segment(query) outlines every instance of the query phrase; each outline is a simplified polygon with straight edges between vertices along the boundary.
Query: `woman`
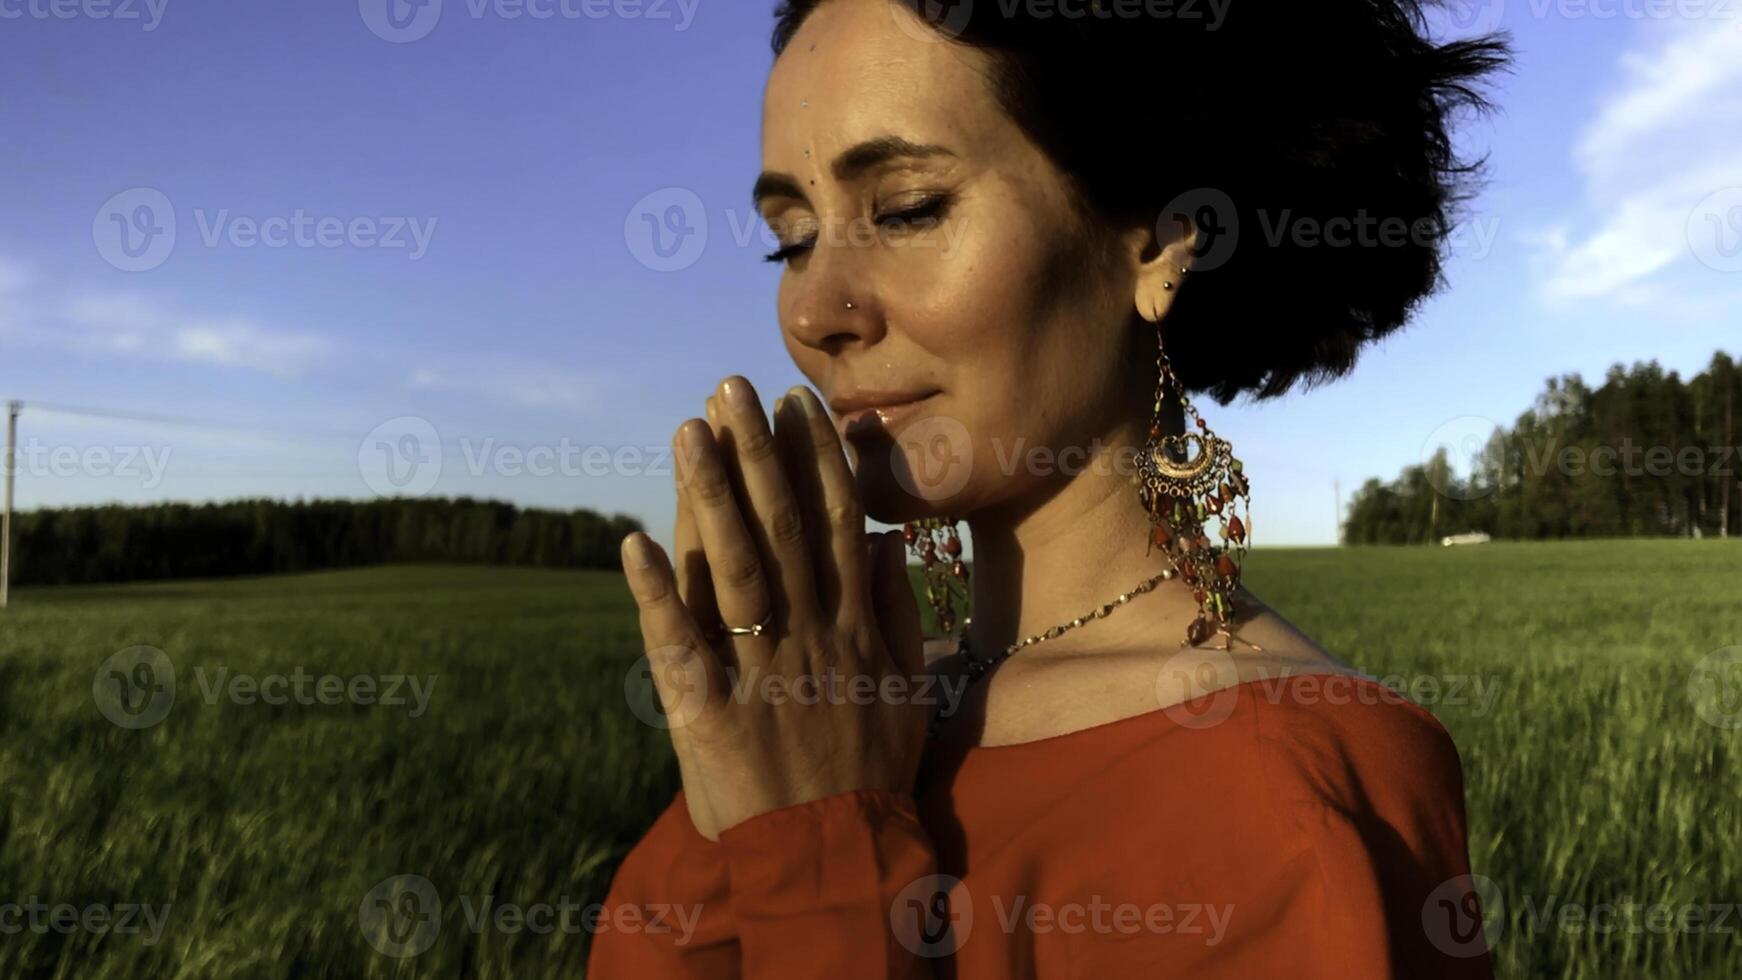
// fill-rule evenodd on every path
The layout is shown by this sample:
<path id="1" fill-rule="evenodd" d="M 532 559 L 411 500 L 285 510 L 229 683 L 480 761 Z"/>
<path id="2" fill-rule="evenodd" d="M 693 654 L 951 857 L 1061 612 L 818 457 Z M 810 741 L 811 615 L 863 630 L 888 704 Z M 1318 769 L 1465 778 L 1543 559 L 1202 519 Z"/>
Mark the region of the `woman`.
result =
<path id="1" fill-rule="evenodd" d="M 1506 53 L 1497 40 L 1433 44 L 1408 0 L 1334 0 L 1221 7 L 1131 2 L 906 4 L 887 0 L 790 0 L 778 10 L 756 203 L 780 241 L 779 321 L 791 356 L 811 382 L 776 401 L 772 426 L 748 381 L 733 375 L 680 430 L 676 562 L 642 533 L 624 540 L 624 561 L 684 787 L 616 874 L 589 963 L 595 977 L 1483 977 L 1491 972 L 1469 883 L 1460 759 L 1430 714 L 1336 660 L 1238 585 L 1250 525 L 1245 469 L 1191 405 L 1189 392 L 1267 397 L 1347 371 L 1362 344 L 1396 329 L 1436 282 L 1460 165 L 1449 147 L 1448 118 Z M 939 625 L 963 635 L 927 660 L 901 532 L 866 537 L 864 516 L 901 525 L 927 565 Z M 958 625 L 951 590 L 967 580 L 952 519 L 961 516 L 976 543 L 971 619 Z M 693 915 L 693 929 L 658 928 L 674 908 Z"/>

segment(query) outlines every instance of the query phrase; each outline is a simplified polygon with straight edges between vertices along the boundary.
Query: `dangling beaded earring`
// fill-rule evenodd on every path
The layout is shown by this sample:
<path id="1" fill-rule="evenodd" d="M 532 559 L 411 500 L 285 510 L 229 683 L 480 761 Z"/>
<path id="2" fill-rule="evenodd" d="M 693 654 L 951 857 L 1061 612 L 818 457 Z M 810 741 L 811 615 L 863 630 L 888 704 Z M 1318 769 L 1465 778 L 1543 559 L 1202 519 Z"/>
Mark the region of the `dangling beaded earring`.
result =
<path id="1" fill-rule="evenodd" d="M 1239 587 L 1242 562 L 1251 536 L 1250 489 L 1241 461 L 1233 456 L 1230 444 L 1216 435 L 1191 404 L 1168 359 L 1159 316 L 1145 318 L 1157 324 L 1157 379 L 1148 437 L 1133 480 L 1153 526 L 1145 554 L 1154 546 L 1164 549 L 1200 607 L 1199 616 L 1189 625 L 1181 647 L 1201 644 L 1215 631 L 1224 637 L 1222 649 L 1230 649 L 1234 634 L 1233 592 Z M 1167 398 L 1176 397 L 1189 423 L 1180 435 L 1164 434 L 1161 410 Z M 1214 541 L 1204 526 L 1212 518 L 1217 524 Z M 1171 281 L 1163 284 L 1168 291 L 1175 287 Z"/>
<path id="2" fill-rule="evenodd" d="M 933 610 L 939 631 L 946 637 L 954 634 L 958 609 L 967 607 L 969 596 L 967 567 L 961 558 L 962 545 L 957 527 L 957 519 L 932 517 L 906 523 L 903 528 L 904 540 L 920 560 L 926 580 L 927 599 Z"/>

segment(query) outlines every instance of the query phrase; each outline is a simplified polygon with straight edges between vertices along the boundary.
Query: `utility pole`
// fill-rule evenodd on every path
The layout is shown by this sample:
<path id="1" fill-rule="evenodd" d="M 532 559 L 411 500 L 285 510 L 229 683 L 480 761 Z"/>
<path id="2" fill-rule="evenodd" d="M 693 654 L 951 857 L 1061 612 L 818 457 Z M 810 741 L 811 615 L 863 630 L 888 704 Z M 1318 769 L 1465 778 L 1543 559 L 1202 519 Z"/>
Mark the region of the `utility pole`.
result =
<path id="1" fill-rule="evenodd" d="M 1340 485 L 1340 479 L 1333 479 L 1334 498 L 1336 502 L 1336 512 L 1337 546 L 1344 545 L 1343 526 L 1343 510 L 1341 502 Z"/>
<path id="2" fill-rule="evenodd" d="M 1737 481 L 1736 476 L 1727 470 L 1721 477 L 1720 528 L 1720 538 L 1728 538 L 1731 485 Z M 1733 402 L 1730 382 L 1727 378 L 1725 396 L 1726 424 L 1725 446 L 1729 450 L 1734 450 L 1736 446 L 1733 425 Z"/>
<path id="3" fill-rule="evenodd" d="M 14 479 L 17 466 L 16 443 L 17 419 L 23 407 L 22 401 L 12 400 L 7 403 L 8 414 L 6 452 L 4 460 L 0 460 L 0 466 L 4 471 L 4 511 L 0 521 L 0 609 L 7 608 L 10 573 L 11 528 L 14 497 Z"/>

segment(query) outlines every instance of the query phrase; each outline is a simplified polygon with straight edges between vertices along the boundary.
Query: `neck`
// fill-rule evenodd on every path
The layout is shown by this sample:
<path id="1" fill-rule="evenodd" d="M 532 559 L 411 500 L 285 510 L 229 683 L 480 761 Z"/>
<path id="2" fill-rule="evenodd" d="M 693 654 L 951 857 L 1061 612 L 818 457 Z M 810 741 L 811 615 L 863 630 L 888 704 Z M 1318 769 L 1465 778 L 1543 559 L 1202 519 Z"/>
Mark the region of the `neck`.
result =
<path id="1" fill-rule="evenodd" d="M 975 511 L 968 520 L 974 550 L 971 645 L 977 656 L 990 656 L 1023 639 L 1090 614 L 1172 566 L 1161 548 L 1146 548 L 1152 526 L 1130 478 L 1132 457 L 1129 450 L 1119 457 L 1107 456 L 1008 505 Z M 1172 578 L 1100 618 L 1039 644 L 1049 656 L 1083 651 L 1146 647 L 1180 637 L 1199 609 L 1185 585 Z M 1147 435 L 1147 419 L 1103 440 L 1103 445 L 1142 447 Z"/>

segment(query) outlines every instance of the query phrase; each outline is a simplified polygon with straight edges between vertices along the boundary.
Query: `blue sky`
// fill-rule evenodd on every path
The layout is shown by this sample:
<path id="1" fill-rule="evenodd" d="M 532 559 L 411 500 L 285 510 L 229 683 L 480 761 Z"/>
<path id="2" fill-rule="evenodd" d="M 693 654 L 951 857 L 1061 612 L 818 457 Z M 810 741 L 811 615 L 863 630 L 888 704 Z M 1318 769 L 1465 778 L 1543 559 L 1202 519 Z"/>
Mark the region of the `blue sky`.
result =
<path id="1" fill-rule="evenodd" d="M 17 494 L 23 508 L 87 502 L 369 495 L 379 489 L 493 496 L 531 505 L 630 512 L 669 544 L 673 500 L 669 468 L 657 456 L 721 376 L 741 371 L 769 395 L 802 380 L 784 353 L 773 311 L 778 268 L 760 260 L 770 243 L 749 207 L 773 0 L 444 0 L 411 19 L 387 19 L 383 0 L 332 3 L 182 0 L 0 0 L 0 396 L 25 400 Z M 1651 357 L 1691 374 L 1720 346 L 1742 355 L 1742 2 L 1488 0 L 1465 11 L 1514 31 L 1519 64 L 1496 93 L 1503 113 L 1465 128 L 1464 144 L 1490 157 L 1490 181 L 1453 247 L 1448 289 L 1340 383 L 1265 404 L 1199 405 L 1253 473 L 1256 544 L 1327 544 L 1335 539 L 1334 480 L 1346 497 L 1369 475 L 1391 476 L 1441 440 L 1514 419 L 1551 375 Z M 648 229 L 672 219 L 693 232 L 668 256 Z"/>

